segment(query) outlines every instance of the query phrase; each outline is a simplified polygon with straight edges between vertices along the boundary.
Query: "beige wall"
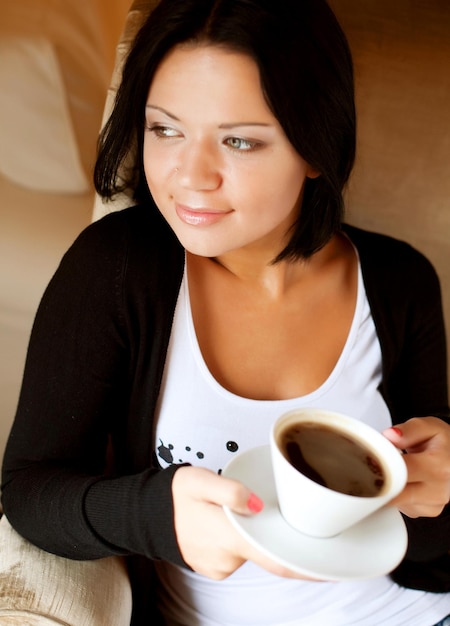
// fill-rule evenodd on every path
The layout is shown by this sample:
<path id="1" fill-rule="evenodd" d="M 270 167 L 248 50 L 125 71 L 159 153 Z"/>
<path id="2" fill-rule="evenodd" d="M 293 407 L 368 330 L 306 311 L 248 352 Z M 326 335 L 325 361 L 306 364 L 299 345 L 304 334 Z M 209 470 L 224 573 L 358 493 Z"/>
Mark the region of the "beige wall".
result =
<path id="1" fill-rule="evenodd" d="M 354 56 L 359 120 L 357 161 L 347 195 L 349 222 L 406 239 L 425 253 L 434 264 L 441 278 L 447 324 L 447 335 L 450 340 L 450 1 L 441 0 L 329 0 L 348 36 Z"/>

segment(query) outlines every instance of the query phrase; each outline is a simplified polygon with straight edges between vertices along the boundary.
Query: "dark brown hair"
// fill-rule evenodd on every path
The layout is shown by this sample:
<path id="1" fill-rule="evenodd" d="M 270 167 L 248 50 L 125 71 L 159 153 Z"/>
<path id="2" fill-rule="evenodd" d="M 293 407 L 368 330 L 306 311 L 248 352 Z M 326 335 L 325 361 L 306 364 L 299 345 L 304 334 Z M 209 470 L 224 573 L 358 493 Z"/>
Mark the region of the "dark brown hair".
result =
<path id="1" fill-rule="evenodd" d="M 145 123 L 145 106 L 149 88 L 158 65 L 173 47 L 184 42 L 210 43 L 249 55 L 258 64 L 263 92 L 269 106 L 296 150 L 321 176 L 306 181 L 300 216 L 292 231 L 289 243 L 277 258 L 307 258 L 323 246 L 340 227 L 343 214 L 343 188 L 349 177 L 355 158 L 356 126 L 352 59 L 345 35 L 325 0 L 162 0 L 141 28 L 130 50 L 112 113 L 101 134 L 94 176 L 95 187 L 100 195 L 109 199 L 125 187 L 132 188 L 135 202 L 148 204 L 156 209 L 145 179 L 143 164 L 143 142 Z M 117 180 L 120 169 L 123 180 Z"/>

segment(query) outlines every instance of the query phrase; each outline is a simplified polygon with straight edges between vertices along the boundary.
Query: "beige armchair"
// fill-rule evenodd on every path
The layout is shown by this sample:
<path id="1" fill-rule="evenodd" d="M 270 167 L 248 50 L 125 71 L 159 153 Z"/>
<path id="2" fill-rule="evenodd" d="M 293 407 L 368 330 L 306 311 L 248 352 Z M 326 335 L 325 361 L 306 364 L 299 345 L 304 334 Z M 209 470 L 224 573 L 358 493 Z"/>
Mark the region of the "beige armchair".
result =
<path id="1" fill-rule="evenodd" d="M 0 175 L 27 185 L 27 207 L 42 215 L 42 202 L 48 201 L 47 194 L 53 194 L 63 209 L 68 202 L 82 208 L 77 211 L 82 214 L 85 205 L 92 205 L 92 194 L 88 192 L 87 171 L 92 162 L 81 163 L 78 159 L 75 133 L 68 131 L 71 112 L 84 130 L 80 138 L 84 144 L 95 144 L 99 120 L 94 127 L 95 112 L 84 105 L 84 101 L 76 92 L 68 103 L 63 99 L 63 83 L 48 80 L 55 74 L 55 53 L 50 41 L 67 36 L 63 43 L 72 51 L 62 59 L 68 64 L 78 62 L 89 53 L 92 58 L 84 64 L 96 69 L 103 55 L 91 45 L 90 37 L 77 36 L 77 20 L 84 20 L 82 32 L 89 28 L 94 29 L 97 18 L 108 19 L 108 2 L 96 2 L 89 12 L 84 11 L 76 1 L 64 4 L 63 17 L 58 14 L 59 4 L 47 0 L 37 3 L 33 0 L 26 0 L 6 7 L 0 25 L 0 49 L 4 63 L 0 63 L 0 79 L 12 81 L 11 55 L 16 54 L 14 68 L 26 79 L 23 71 L 29 58 L 42 69 L 40 77 L 56 89 L 45 91 L 47 100 L 33 110 L 34 126 L 47 137 L 53 131 L 39 123 L 39 110 L 43 108 L 53 114 L 51 129 L 57 134 L 54 143 L 61 147 L 59 170 L 54 172 L 48 159 L 40 158 L 38 168 L 28 171 L 37 159 L 31 150 L 25 163 L 19 151 L 15 129 L 5 119 L 0 127 L 3 148 L 13 146 L 11 151 L 0 150 Z M 129 626 L 131 617 L 131 592 L 125 560 L 115 557 L 91 561 L 73 561 L 53 555 L 39 549 L 20 536 L 3 516 L 0 521 L 0 626 Z M 122 57 L 133 33 L 138 27 L 146 5 L 150 8 L 151 2 L 135 2 L 129 12 L 123 36 L 117 48 L 117 65 L 111 85 L 116 85 Z M 89 84 L 82 80 L 71 65 L 65 68 L 73 90 L 83 89 L 96 96 L 108 82 L 99 84 L 89 75 Z M 2 207 L 12 202 L 2 187 L 1 219 L 5 219 Z M 105 108 L 105 117 L 111 105 L 114 89 L 112 89 Z M 23 63 L 17 66 L 19 53 L 28 54 Z M 12 111 L 14 106 L 5 98 L 1 103 Z M 102 33 L 97 33 L 97 45 L 103 47 Z M 89 120 L 80 119 L 81 113 L 90 114 Z M 63 193 L 69 196 L 65 204 L 60 201 Z M 111 24 L 105 24 L 105 31 L 114 31 Z M 74 221 L 66 209 L 65 220 Z M 66 235 L 69 244 L 76 232 Z M 86 207 L 86 225 L 89 220 L 89 206 Z M 59 126 L 54 124 L 61 118 L 61 109 L 64 116 Z M 84 56 L 80 54 L 79 45 L 84 45 Z M 84 220 L 80 219 L 81 225 L 73 228 L 82 229 Z M 115 0 L 122 5 L 128 0 Z M 67 19 L 62 28 L 61 18 Z M 86 149 L 83 154 L 93 152 Z"/>
<path id="2" fill-rule="evenodd" d="M 158 3 L 160 0 L 134 0 L 130 8 L 120 40 L 117 46 L 116 54 L 115 67 L 107 95 L 103 118 L 102 125 L 106 122 L 111 112 L 117 90 L 121 79 L 122 68 L 131 42 L 144 20 Z M 93 220 L 99 219 L 109 212 L 132 206 L 133 202 L 130 190 L 125 190 L 111 202 L 103 203 L 101 198 L 97 195 L 95 199 L 93 214 Z"/>
<path id="3" fill-rule="evenodd" d="M 4 515 L 0 522 L 0 626 L 129 626 L 131 617 L 131 591 L 124 559 L 115 557 L 93 561 L 74 561 L 52 555 L 37 548 L 21 537 L 11 526 Z"/>
<path id="4" fill-rule="evenodd" d="M 349 36 L 355 58 L 358 109 L 360 114 L 358 163 L 348 192 L 349 222 L 407 239 L 428 255 L 435 265 L 442 281 L 446 318 L 450 320 L 450 177 L 448 167 L 450 160 L 450 119 L 448 113 L 450 82 L 448 71 L 448 34 L 450 26 L 450 5 L 434 0 L 413 5 L 407 0 L 368 0 L 362 4 L 359 0 L 329 0 Z M 86 562 L 71 561 L 45 553 L 21 538 L 11 527 L 5 517 L 0 522 L 0 626 L 14 625 L 27 626 L 130 626 L 131 594 L 124 561 L 117 558 Z M 116 66 L 105 110 L 105 119 L 110 110 L 123 62 L 129 43 L 144 17 L 158 0 L 136 0 L 130 10 L 123 35 L 117 49 Z M 98 219 L 105 213 L 132 204 L 126 195 L 105 206 L 97 198 L 93 218 Z"/>

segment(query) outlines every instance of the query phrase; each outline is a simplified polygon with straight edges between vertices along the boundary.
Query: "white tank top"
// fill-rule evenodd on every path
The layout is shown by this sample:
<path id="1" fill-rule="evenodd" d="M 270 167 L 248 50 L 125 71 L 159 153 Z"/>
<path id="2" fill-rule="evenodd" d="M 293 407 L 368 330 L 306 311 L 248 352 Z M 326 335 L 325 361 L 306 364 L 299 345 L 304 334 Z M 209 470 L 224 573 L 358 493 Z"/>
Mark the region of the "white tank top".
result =
<path id="1" fill-rule="evenodd" d="M 212 376 L 203 359 L 197 340 L 192 318 L 186 269 L 179 293 L 161 388 L 155 433 L 155 447 L 161 467 L 184 462 L 219 472 L 235 454 L 257 446 L 268 444 L 271 425 L 277 416 L 295 407 L 316 406 L 348 414 L 381 430 L 391 425 L 389 411 L 378 390 L 381 379 L 381 352 L 359 268 L 357 299 L 352 325 L 343 351 L 329 378 L 315 391 L 302 397 L 285 400 L 256 400 L 240 397 L 223 388 Z M 450 594 L 437 595 L 400 588 L 387 577 L 358 582 L 332 583 L 318 583 L 279 578 L 248 562 L 224 581 L 213 581 L 188 570 L 164 562 L 156 564 L 161 585 L 160 601 L 168 626 L 374 626 L 380 624 L 395 626 L 432 626 L 450 612 Z"/>

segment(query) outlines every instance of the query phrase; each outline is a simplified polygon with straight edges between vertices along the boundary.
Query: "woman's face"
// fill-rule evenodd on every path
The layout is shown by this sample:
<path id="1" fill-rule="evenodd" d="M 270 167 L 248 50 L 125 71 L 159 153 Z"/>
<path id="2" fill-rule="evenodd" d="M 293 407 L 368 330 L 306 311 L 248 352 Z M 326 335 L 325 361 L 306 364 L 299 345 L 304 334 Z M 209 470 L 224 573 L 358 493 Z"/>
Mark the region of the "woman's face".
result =
<path id="1" fill-rule="evenodd" d="M 257 65 L 250 57 L 215 46 L 178 46 L 167 55 L 158 68 L 149 91 L 146 109 L 146 128 L 144 142 L 144 168 L 150 191 L 159 209 L 185 248 L 193 254 L 216 258 L 234 251 L 267 254 L 271 261 L 287 243 L 288 231 L 298 216 L 305 177 L 315 174 L 293 148 L 263 97 Z"/>

